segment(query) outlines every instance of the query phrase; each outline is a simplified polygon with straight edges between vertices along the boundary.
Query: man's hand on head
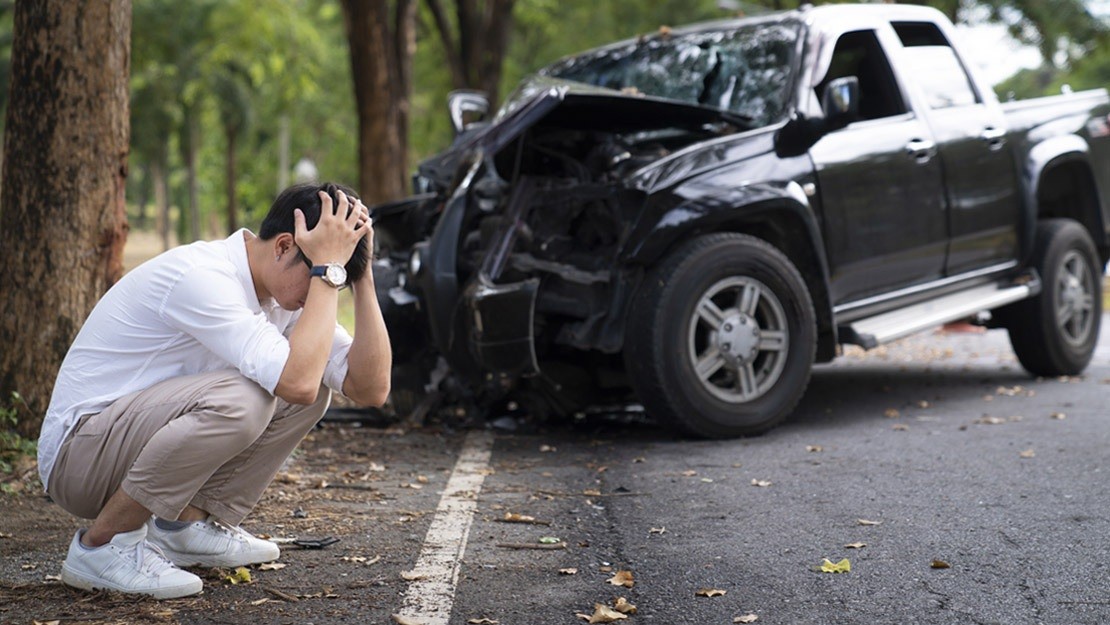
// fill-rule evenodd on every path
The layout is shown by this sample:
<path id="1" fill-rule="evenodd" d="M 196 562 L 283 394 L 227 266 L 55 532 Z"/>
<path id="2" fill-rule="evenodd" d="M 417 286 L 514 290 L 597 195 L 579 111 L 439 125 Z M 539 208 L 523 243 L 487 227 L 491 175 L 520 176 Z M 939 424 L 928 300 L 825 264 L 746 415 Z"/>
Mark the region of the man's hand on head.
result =
<path id="1" fill-rule="evenodd" d="M 322 190 L 319 194 L 321 201 L 320 220 L 311 230 L 307 228 L 304 213 L 300 208 L 294 210 L 295 231 L 294 235 L 296 243 L 304 255 L 317 265 L 329 263 L 345 264 L 351 257 L 359 240 L 370 231 L 368 210 L 357 199 L 353 200 L 341 191 L 337 191 L 338 204 L 334 205 L 331 197 Z"/>

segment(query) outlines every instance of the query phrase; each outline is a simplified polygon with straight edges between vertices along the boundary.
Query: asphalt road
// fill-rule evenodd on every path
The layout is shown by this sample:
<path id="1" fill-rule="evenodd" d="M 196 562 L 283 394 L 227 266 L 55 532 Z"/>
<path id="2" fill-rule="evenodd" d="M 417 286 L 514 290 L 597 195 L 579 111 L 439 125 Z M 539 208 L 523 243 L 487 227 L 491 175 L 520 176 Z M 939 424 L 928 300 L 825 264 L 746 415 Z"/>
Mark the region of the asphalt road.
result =
<path id="1" fill-rule="evenodd" d="M 80 523 L 43 498 L 32 483 L 26 493 L 0 500 L 0 624 L 33 622 L 323 625 L 403 622 L 436 625 L 571 625 L 621 596 L 638 609 L 623 624 L 692 625 L 729 624 L 744 616 L 760 625 L 1100 624 L 1110 622 L 1110 491 L 1105 458 L 1110 447 L 1110 332 L 1105 332 L 1092 365 L 1081 378 L 1038 380 L 1026 376 L 1014 359 L 1003 331 L 980 334 L 923 334 L 872 352 L 854 352 L 816 370 L 807 394 L 790 422 L 761 437 L 727 441 L 681 440 L 638 417 L 605 416 L 517 429 L 456 431 L 441 423 L 419 428 L 364 428 L 334 424 L 313 433 L 290 460 L 246 524 L 248 531 L 275 537 L 340 537 L 340 542 L 320 551 L 284 546 L 280 567 L 254 568 L 252 584 L 230 584 L 224 571 L 206 570 L 204 594 L 164 603 L 67 589 L 56 578 L 69 540 Z M 849 559 L 850 573 L 823 573 L 819 564 Z M 532 516 L 539 524 L 502 522 L 506 514 Z M 612 585 L 619 571 L 630 571 L 631 587 Z M 557 540 L 556 549 L 535 549 L 545 538 Z"/>
<path id="2" fill-rule="evenodd" d="M 1107 623 L 1110 619 L 1110 546 L 1110 469 L 1104 472 L 1110 441 L 1110 338 L 1105 331 L 1092 365 L 1080 379 L 1032 379 L 1019 368 L 1002 330 L 980 334 L 924 334 L 865 355 L 857 352 L 817 369 L 802 404 L 787 424 L 762 437 L 728 441 L 675 440 L 662 430 L 634 422 L 600 419 L 539 434 L 498 434 L 455 593 L 451 624 L 486 618 L 505 625 L 585 622 L 574 616 L 623 596 L 638 609 L 625 623 L 694 624 L 727 623 L 753 613 L 760 623 L 819 624 Z M 497 544 L 534 542 L 547 535 L 567 542 L 567 550 L 513 550 Z M 850 573 L 824 573 L 817 570 L 823 559 L 851 561 Z M 496 523 L 506 513 L 530 515 L 551 525 Z M 631 589 L 607 582 L 619 570 L 632 571 Z M 710 598 L 696 594 L 703 589 L 725 591 Z"/>

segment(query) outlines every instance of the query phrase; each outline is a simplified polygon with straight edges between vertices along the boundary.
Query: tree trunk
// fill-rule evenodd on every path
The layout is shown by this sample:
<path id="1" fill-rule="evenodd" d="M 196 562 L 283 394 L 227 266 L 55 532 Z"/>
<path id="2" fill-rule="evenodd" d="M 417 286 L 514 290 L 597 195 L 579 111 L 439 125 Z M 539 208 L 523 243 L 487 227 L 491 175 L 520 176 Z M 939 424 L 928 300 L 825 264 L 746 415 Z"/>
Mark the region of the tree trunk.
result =
<path id="1" fill-rule="evenodd" d="M 161 237 L 164 251 L 170 249 L 170 237 L 169 190 L 168 179 L 164 165 L 160 163 L 152 163 L 150 169 L 153 180 L 155 200 L 157 207 L 156 219 L 158 231 Z"/>
<path id="2" fill-rule="evenodd" d="M 350 51 L 359 127 L 359 191 L 365 203 L 377 203 L 399 198 L 406 192 L 408 116 L 409 99 L 411 91 L 411 61 L 415 46 L 415 3 L 411 0 L 384 2 L 380 0 L 342 0 Z"/>
<path id="3" fill-rule="evenodd" d="M 198 123 L 196 119 L 197 112 L 187 105 L 184 112 L 180 138 L 180 153 L 186 169 L 187 223 L 185 210 L 181 210 L 179 228 L 179 241 L 196 241 L 201 239 L 201 222 L 197 200 L 198 188 L 196 165 L 196 154 L 199 137 Z"/>
<path id="4" fill-rule="evenodd" d="M 441 0 L 426 0 L 426 4 L 431 12 L 444 49 L 454 88 L 459 89 L 478 89 L 484 91 L 494 109 L 497 105 L 504 58 L 507 52 L 512 24 L 512 16 L 515 0 L 486 0 L 480 4 L 477 0 L 455 0 L 455 19 L 454 24 L 449 20 Z"/>
<path id="5" fill-rule="evenodd" d="M 56 374 L 71 343 L 96 301 L 122 274 L 122 252 L 128 230 L 124 200 L 129 144 L 129 93 L 131 0 L 74 1 L 68 0 L 19 0 L 15 6 L 11 69 L 11 98 L 6 119 L 0 221 L 0 244 L 5 260 L 0 266 L 0 399 L 5 404 L 15 390 L 27 401 L 20 409 L 20 433 L 35 436 L 48 405 Z"/>
<path id="6" fill-rule="evenodd" d="M 227 204 L 227 226 L 229 235 L 238 229 L 236 187 L 236 151 L 238 128 L 226 128 L 227 145 L 226 180 Z"/>
<path id="7" fill-rule="evenodd" d="M 284 113 L 280 116 L 279 129 L 279 158 L 278 187 L 275 195 L 280 194 L 283 190 L 289 186 L 290 160 L 290 146 L 291 136 L 289 115 Z"/>

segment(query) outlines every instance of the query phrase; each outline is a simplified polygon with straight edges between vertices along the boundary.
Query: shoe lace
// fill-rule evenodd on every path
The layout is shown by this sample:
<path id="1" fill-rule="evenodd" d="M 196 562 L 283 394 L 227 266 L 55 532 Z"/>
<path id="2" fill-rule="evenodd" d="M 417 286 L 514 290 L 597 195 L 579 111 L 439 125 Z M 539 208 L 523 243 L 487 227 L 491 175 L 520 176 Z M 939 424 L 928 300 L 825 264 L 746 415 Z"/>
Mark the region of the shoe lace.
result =
<path id="1" fill-rule="evenodd" d="M 209 524 L 220 532 L 226 534 L 232 538 L 240 541 L 245 540 L 248 534 L 238 526 L 232 526 L 216 519 L 212 519 Z"/>
<path id="2" fill-rule="evenodd" d="M 137 569 L 145 573 L 156 576 L 169 569 L 174 568 L 173 564 L 166 556 L 160 547 L 145 540 L 134 546 L 134 562 Z"/>

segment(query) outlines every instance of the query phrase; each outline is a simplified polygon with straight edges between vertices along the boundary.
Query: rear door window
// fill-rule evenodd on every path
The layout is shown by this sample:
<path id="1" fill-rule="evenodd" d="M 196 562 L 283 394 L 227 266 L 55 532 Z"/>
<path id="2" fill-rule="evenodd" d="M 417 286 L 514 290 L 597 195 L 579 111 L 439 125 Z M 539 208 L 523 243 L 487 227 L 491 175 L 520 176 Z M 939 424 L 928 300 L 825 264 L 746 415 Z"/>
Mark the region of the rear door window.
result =
<path id="1" fill-rule="evenodd" d="M 939 109 L 977 104 L 980 100 L 965 70 L 948 40 L 935 24 L 924 22 L 893 22 L 893 26 L 904 47 L 902 58 L 907 75 L 911 75 L 922 90 L 927 105 L 932 109 Z"/>

